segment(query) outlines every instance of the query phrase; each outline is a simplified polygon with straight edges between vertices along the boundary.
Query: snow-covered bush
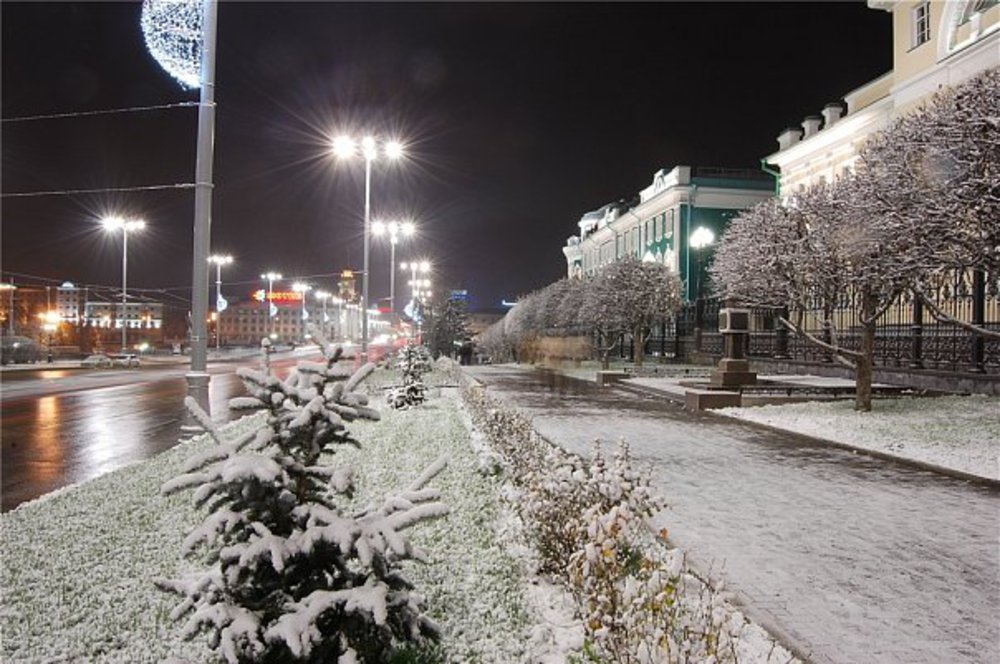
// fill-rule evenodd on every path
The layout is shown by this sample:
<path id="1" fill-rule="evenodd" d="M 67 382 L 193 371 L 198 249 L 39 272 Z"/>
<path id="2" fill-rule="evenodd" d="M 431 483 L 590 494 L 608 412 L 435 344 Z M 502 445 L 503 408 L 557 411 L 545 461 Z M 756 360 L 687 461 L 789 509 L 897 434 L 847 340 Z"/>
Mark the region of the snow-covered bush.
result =
<path id="1" fill-rule="evenodd" d="M 421 644 L 438 636 L 437 626 L 424 616 L 411 584 L 400 572 L 401 561 L 426 557 L 402 532 L 410 525 L 448 513 L 435 491 L 425 486 L 445 466 L 443 459 L 434 464 L 402 492 L 385 498 L 382 504 L 351 514 L 338 507 L 336 495 L 349 495 L 355 482 L 349 469 L 320 465 L 320 455 L 338 444 L 353 442 L 345 423 L 361 418 L 378 420 L 378 412 L 367 406 L 368 397 L 354 390 L 375 367 L 368 363 L 349 377 L 336 368 L 342 349 L 322 343 L 324 362 L 301 362 L 284 382 L 264 372 L 247 369 L 237 370 L 252 396 L 233 399 L 232 407 L 261 409 L 267 413 L 265 424 L 232 443 L 224 443 L 209 417 L 190 398 L 185 404 L 217 445 L 188 459 L 183 474 L 163 485 L 164 494 L 193 488 L 196 506 L 209 508 L 209 515 L 184 541 L 185 556 L 204 551 L 211 568 L 190 578 L 157 582 L 160 587 L 184 598 L 171 614 L 175 621 L 187 617 L 183 630 L 185 639 L 207 631 L 210 645 L 228 662 L 377 662 L 408 644 Z"/>
<path id="2" fill-rule="evenodd" d="M 686 568 L 681 551 L 668 549 L 648 527 L 646 519 L 664 507 L 663 501 L 651 490 L 649 477 L 634 470 L 627 443 L 620 441 L 613 463 L 609 465 L 597 445 L 589 463 L 549 443 L 535 432 L 529 420 L 488 397 L 481 388 L 467 385 L 464 395 L 475 427 L 481 431 L 499 457 L 512 485 L 506 494 L 513 510 L 521 518 L 524 536 L 536 554 L 539 571 L 553 576 L 573 594 L 587 637 L 587 653 L 598 661 L 630 663 L 660 661 L 679 663 L 735 661 L 735 636 L 746 623 L 741 614 L 728 609 L 721 594 Z"/>

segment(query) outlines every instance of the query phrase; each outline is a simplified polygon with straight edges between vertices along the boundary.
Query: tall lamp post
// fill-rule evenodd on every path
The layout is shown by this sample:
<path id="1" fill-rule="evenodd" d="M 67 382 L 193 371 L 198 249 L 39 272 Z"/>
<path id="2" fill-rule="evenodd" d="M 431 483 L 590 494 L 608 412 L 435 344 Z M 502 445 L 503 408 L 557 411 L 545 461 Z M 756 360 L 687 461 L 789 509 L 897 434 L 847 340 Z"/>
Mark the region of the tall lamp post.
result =
<path id="1" fill-rule="evenodd" d="M 282 274 L 271 271 L 261 274 L 261 279 L 267 280 L 267 290 L 264 298 L 266 303 L 268 323 L 267 327 L 269 339 L 273 334 L 273 318 L 276 313 L 276 306 L 274 305 L 272 297 L 274 281 L 281 280 Z"/>
<path id="2" fill-rule="evenodd" d="M 216 254 L 208 257 L 208 262 L 216 265 L 216 284 L 217 288 L 216 317 L 216 348 L 218 353 L 221 345 L 221 335 L 220 331 L 221 327 L 222 313 L 228 305 L 227 301 L 223 298 L 221 291 L 221 274 L 222 266 L 231 264 L 234 258 L 230 255 L 222 255 Z"/>
<path id="3" fill-rule="evenodd" d="M 372 227 L 373 233 L 377 236 L 388 234 L 390 243 L 390 313 L 395 313 L 395 249 L 400 237 L 411 237 L 415 232 L 415 225 L 411 222 L 401 222 L 391 221 L 387 223 L 379 222 L 374 222 Z"/>
<path id="4" fill-rule="evenodd" d="M 414 330 L 416 330 L 418 314 L 417 307 L 421 287 L 428 288 L 430 283 L 429 280 L 422 280 L 418 279 L 418 272 L 426 274 L 431 270 L 430 262 L 426 260 L 401 262 L 400 269 L 411 271 L 411 278 L 409 284 L 411 287 L 410 317 L 414 319 Z"/>
<path id="5" fill-rule="evenodd" d="M 127 348 L 127 261 L 128 233 L 145 229 L 145 221 L 137 219 L 130 220 L 119 217 L 107 217 L 102 220 L 102 225 L 110 232 L 116 232 L 121 230 L 123 239 L 122 278 L 122 295 L 120 323 L 121 327 L 121 349 L 123 353 Z"/>
<path id="6" fill-rule="evenodd" d="M 362 338 L 362 346 L 361 353 L 363 362 L 367 360 L 368 332 L 369 282 L 370 229 L 371 167 L 379 153 L 379 145 L 377 139 L 371 136 L 366 136 L 360 140 L 360 152 L 365 161 L 364 227 L 363 232 L 363 281 L 361 306 Z M 332 145 L 334 154 L 342 159 L 356 156 L 359 147 L 358 142 L 351 137 L 342 135 L 334 139 Z M 397 141 L 383 142 L 382 151 L 387 158 L 394 160 L 403 156 L 403 146 Z"/>
<path id="7" fill-rule="evenodd" d="M 713 244 L 715 239 L 714 233 L 706 227 L 698 227 L 692 232 L 689 242 L 695 257 L 695 287 L 694 291 L 695 303 L 695 323 L 696 333 L 695 346 L 697 350 L 701 350 L 701 330 L 703 322 L 704 306 L 702 295 L 701 275 L 702 271 L 702 254 L 705 248 Z"/>
<path id="8" fill-rule="evenodd" d="M 314 297 L 321 302 L 321 311 L 320 330 L 324 339 L 328 339 L 327 328 L 328 317 L 327 314 L 327 300 L 333 295 L 329 292 L 324 290 L 318 290 L 314 292 Z"/>
<path id="9" fill-rule="evenodd" d="M 306 321 L 308 320 L 309 316 L 306 306 L 306 295 L 312 288 L 310 285 L 300 282 L 293 283 L 292 290 L 301 294 L 301 312 L 302 338 L 304 342 L 306 335 Z"/>
<path id="10" fill-rule="evenodd" d="M 14 294 L 17 287 L 13 284 L 13 279 L 11 279 L 10 283 L 0 283 L 0 290 L 7 290 L 9 294 L 9 300 L 7 317 L 8 329 L 8 335 L 13 337 L 14 331 Z"/>

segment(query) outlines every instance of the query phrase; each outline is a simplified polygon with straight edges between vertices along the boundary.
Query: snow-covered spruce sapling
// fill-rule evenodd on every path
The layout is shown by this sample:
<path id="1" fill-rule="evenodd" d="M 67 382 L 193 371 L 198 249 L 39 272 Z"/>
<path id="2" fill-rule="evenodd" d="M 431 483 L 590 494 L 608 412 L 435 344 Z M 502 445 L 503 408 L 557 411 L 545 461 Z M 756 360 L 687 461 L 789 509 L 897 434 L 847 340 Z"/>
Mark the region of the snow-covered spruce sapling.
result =
<path id="1" fill-rule="evenodd" d="M 378 413 L 367 407 L 367 397 L 354 390 L 373 367 L 368 364 L 349 377 L 334 369 L 341 352 L 324 344 L 324 363 L 303 363 L 284 381 L 255 370 L 238 371 L 253 396 L 233 400 L 236 407 L 264 409 L 266 417 L 260 428 L 230 443 L 192 399 L 185 403 L 216 444 L 188 460 L 181 475 L 162 486 L 165 494 L 193 488 L 195 504 L 208 507 L 209 515 L 183 542 L 186 556 L 204 550 L 211 568 L 184 580 L 158 581 L 159 586 L 184 598 L 171 614 L 175 621 L 187 617 L 183 629 L 185 639 L 206 631 L 211 646 L 228 662 L 381 662 L 402 645 L 425 643 L 438 637 L 439 629 L 423 615 L 411 583 L 400 573 L 401 560 L 426 560 L 425 554 L 401 532 L 417 522 L 447 514 L 448 508 L 426 484 L 447 465 L 441 458 L 400 494 L 386 497 L 380 506 L 352 515 L 337 506 L 336 498 L 353 490 L 351 471 L 318 464 L 321 454 L 337 443 L 353 442 L 344 423 L 358 418 L 377 419 Z"/>
<path id="2" fill-rule="evenodd" d="M 426 386 L 422 379 L 423 375 L 431 370 L 432 366 L 429 352 L 422 346 L 409 343 L 400 350 L 397 364 L 401 372 L 401 385 L 391 388 L 386 394 L 387 403 L 394 409 L 402 409 L 412 407 L 424 402 L 426 398 Z"/>

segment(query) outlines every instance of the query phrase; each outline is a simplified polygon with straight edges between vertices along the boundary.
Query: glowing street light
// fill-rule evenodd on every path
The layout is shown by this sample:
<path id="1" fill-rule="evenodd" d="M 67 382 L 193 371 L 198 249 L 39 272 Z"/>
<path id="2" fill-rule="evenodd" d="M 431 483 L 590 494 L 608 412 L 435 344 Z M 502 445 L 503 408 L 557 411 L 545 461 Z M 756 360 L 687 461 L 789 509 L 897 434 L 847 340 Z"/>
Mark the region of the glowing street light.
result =
<path id="1" fill-rule="evenodd" d="M 122 330 L 121 337 L 121 349 L 124 353 L 127 348 L 127 317 L 126 313 L 127 303 L 127 256 L 128 234 L 145 228 L 145 221 L 138 219 L 131 220 L 116 216 L 103 218 L 101 222 L 105 229 L 110 232 L 122 231 L 123 241 L 122 284 L 122 309 L 120 321 Z"/>
<path id="2" fill-rule="evenodd" d="M 387 223 L 377 221 L 372 224 L 373 233 L 377 236 L 388 234 L 390 242 L 391 251 L 390 262 L 390 313 L 395 313 L 395 249 L 400 237 L 412 237 L 415 232 L 415 224 L 407 221 L 401 222 L 391 221 Z"/>
<path id="3" fill-rule="evenodd" d="M 273 290 L 273 282 L 282 279 L 282 274 L 270 271 L 260 275 L 261 279 L 267 280 L 267 289 L 265 297 L 268 314 L 268 337 L 274 339 L 273 326 L 273 317 L 277 314 L 277 309 L 273 302 L 272 296 Z"/>
<path id="4" fill-rule="evenodd" d="M 359 142 L 350 136 L 342 135 L 334 138 L 331 145 L 334 155 L 340 158 L 350 158 L 356 156 L 359 151 L 365 162 L 364 226 L 363 239 L 363 279 L 361 309 L 362 335 L 362 344 L 361 353 L 363 361 L 367 360 L 368 330 L 370 232 L 371 222 L 370 218 L 371 182 L 371 165 L 379 154 L 379 142 L 374 136 L 366 136 Z M 403 157 L 404 149 L 401 143 L 395 140 L 383 141 L 381 152 L 391 161 Z"/>
<path id="5" fill-rule="evenodd" d="M 701 286 L 702 254 L 703 250 L 714 243 L 715 239 L 714 233 L 709 229 L 705 227 L 698 227 L 692 233 L 690 237 L 689 243 L 694 252 L 696 260 L 695 271 L 695 298 L 701 300 Z"/>
<path id="6" fill-rule="evenodd" d="M 221 339 L 221 332 L 220 334 L 222 313 L 227 308 L 228 303 L 221 294 L 221 274 L 222 266 L 231 264 L 234 258 L 230 255 L 223 255 L 215 254 L 208 257 L 208 262 L 216 265 L 217 275 L 216 281 L 217 291 L 217 300 L 216 311 L 217 315 L 216 322 L 216 343 L 217 353 L 220 349 Z"/>
<path id="7" fill-rule="evenodd" d="M 11 283 L 0 283 L 0 290 L 5 290 L 9 292 L 9 308 L 7 313 L 8 321 L 8 334 L 13 336 L 14 332 L 14 293 L 17 288 L 11 279 Z"/>

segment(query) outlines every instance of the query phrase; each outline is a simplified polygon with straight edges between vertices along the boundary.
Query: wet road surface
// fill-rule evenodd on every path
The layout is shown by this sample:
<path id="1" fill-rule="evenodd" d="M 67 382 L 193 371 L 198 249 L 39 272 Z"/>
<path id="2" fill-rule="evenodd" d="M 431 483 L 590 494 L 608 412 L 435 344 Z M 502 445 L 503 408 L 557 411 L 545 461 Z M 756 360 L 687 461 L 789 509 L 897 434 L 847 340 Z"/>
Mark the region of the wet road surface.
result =
<path id="1" fill-rule="evenodd" d="M 145 367 L 140 370 L 46 370 L 4 375 L 0 422 L 2 453 L 2 511 L 7 511 L 26 501 L 71 484 L 79 483 L 153 456 L 176 445 L 185 416 L 183 400 L 187 393 L 184 365 L 163 367 Z M 214 420 L 229 420 L 228 399 L 246 393 L 234 370 L 240 365 L 257 366 L 256 358 L 245 362 L 211 364 L 210 404 Z M 275 372 L 283 376 L 299 357 L 274 361 Z"/>
<path id="2" fill-rule="evenodd" d="M 764 430 L 711 415 L 689 413 L 661 399 L 546 374 L 501 367 L 469 367 L 471 373 L 488 385 L 488 391 L 533 417 L 536 428 L 549 439 L 578 454 L 589 455 L 595 438 L 610 442 L 626 437 L 638 466 L 651 467 L 655 484 L 671 506 L 654 520 L 656 527 L 668 527 L 672 541 L 688 551 L 695 564 L 725 579 L 727 588 L 751 609 L 747 612 L 816 663 L 966 664 L 1000 662 L 1000 493 L 994 488 Z"/>

